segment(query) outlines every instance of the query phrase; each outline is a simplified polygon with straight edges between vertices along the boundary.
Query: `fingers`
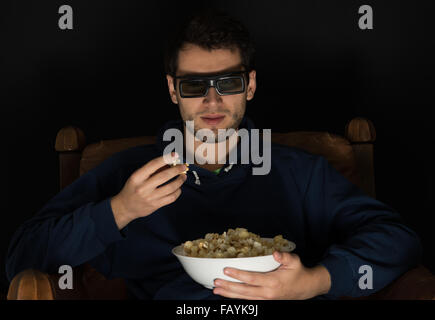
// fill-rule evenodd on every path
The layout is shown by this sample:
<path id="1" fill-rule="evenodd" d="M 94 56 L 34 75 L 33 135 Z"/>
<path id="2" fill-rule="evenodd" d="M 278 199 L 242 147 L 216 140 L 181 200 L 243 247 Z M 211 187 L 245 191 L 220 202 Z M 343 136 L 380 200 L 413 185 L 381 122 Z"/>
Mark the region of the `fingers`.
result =
<path id="1" fill-rule="evenodd" d="M 176 165 L 175 167 L 171 167 L 160 172 L 156 174 L 151 177 L 146 181 L 147 187 L 151 189 L 152 190 L 156 188 L 169 180 L 185 171 L 187 167 L 183 164 L 184 165 Z"/>
<path id="2" fill-rule="evenodd" d="M 270 277 L 268 273 L 245 271 L 233 268 L 225 268 L 224 273 L 228 276 L 234 278 L 243 282 L 250 285 L 257 286 L 262 286 L 267 287 L 270 283 L 269 277 L 270 279 Z"/>
<path id="3" fill-rule="evenodd" d="M 265 273 L 259 272 L 244 271 L 233 268 L 225 268 L 224 273 L 229 276 L 244 282 L 242 283 L 238 283 L 221 279 L 215 279 L 215 288 L 214 293 L 230 298 L 251 299 L 275 299 L 277 296 L 277 288 L 279 289 L 280 285 L 280 281 L 275 271 Z"/>
<path id="4" fill-rule="evenodd" d="M 164 186 L 158 188 L 153 192 L 152 197 L 150 200 L 153 200 L 161 198 L 170 194 L 174 192 L 181 187 L 183 183 L 187 180 L 187 176 L 184 174 L 180 174 L 178 178 L 170 183 Z"/>
<path id="5" fill-rule="evenodd" d="M 285 252 L 281 252 L 275 251 L 273 254 L 273 256 L 275 260 L 283 265 L 290 267 L 296 266 L 299 261 L 299 257 L 295 254 L 293 254 Z"/>
<path id="6" fill-rule="evenodd" d="M 147 179 L 156 171 L 164 166 L 168 164 L 169 159 L 168 155 L 164 155 L 153 159 L 133 173 L 133 178 L 138 184 Z M 173 155 L 172 159 L 176 159 L 178 157 L 174 156 Z"/>
<path id="7" fill-rule="evenodd" d="M 180 188 L 178 189 L 172 193 L 161 198 L 155 201 L 156 206 L 159 208 L 167 205 L 175 201 L 181 194 L 181 190 Z"/>
<path id="8" fill-rule="evenodd" d="M 264 300 L 264 298 L 257 296 L 246 295 L 229 290 L 226 289 L 222 287 L 217 287 L 213 289 L 213 293 L 217 295 L 220 295 L 229 298 L 235 299 L 252 300 Z"/>
<path id="9" fill-rule="evenodd" d="M 233 281 L 227 281 L 220 279 L 216 279 L 214 283 L 216 287 L 214 288 L 213 292 L 215 293 L 229 298 L 248 299 L 254 300 L 265 299 L 264 294 L 266 289 L 262 287 L 250 285 L 249 284 L 232 282 Z"/>

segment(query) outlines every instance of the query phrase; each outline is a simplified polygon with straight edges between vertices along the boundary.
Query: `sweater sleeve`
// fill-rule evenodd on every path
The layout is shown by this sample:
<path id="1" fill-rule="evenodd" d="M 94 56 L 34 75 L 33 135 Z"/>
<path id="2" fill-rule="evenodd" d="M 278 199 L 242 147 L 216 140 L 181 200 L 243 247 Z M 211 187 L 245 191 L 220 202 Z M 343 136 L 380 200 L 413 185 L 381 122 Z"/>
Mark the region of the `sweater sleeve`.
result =
<path id="1" fill-rule="evenodd" d="M 324 157 L 318 157 L 314 164 L 310 180 L 305 197 L 305 204 L 310 214 L 314 214 L 315 218 L 323 221 L 322 225 L 329 230 L 322 230 L 327 236 L 328 247 L 320 262 L 330 272 L 332 285 L 330 290 L 325 297 L 332 298 L 338 298 L 344 296 L 356 297 L 369 295 L 380 290 L 409 269 L 419 263 L 422 253 L 422 249 L 419 237 L 409 228 L 403 224 L 400 215 L 387 205 L 365 194 L 337 171 Z"/>
<path id="2" fill-rule="evenodd" d="M 69 265 L 73 267 L 84 263 L 102 254 L 109 245 L 125 238 L 127 229 L 118 230 L 111 207 L 109 194 L 110 184 L 106 181 L 100 182 L 98 172 L 103 175 L 104 170 L 99 169 L 89 171 L 59 193 L 53 198 L 32 218 L 24 223 L 14 234 L 9 246 L 6 262 L 6 272 L 9 282 L 19 272 L 31 268 L 50 273 L 56 273 L 61 265 Z"/>

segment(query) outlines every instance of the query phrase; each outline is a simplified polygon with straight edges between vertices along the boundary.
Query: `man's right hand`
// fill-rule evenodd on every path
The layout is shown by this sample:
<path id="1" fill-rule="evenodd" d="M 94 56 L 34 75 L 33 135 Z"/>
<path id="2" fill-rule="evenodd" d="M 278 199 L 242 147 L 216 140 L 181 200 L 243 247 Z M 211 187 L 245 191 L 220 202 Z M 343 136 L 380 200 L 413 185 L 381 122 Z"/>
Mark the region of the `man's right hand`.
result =
<path id="1" fill-rule="evenodd" d="M 120 192 L 111 199 L 111 205 L 115 220 L 119 229 L 123 228 L 133 220 L 142 217 L 148 216 L 158 209 L 175 201 L 181 195 L 181 186 L 187 179 L 186 174 L 180 174 L 188 168 L 183 164 L 172 167 L 166 168 L 158 172 L 157 171 L 167 165 L 164 160 L 164 155 L 150 161 L 131 175 Z M 160 187 L 159 186 L 171 179 L 179 174 L 179 177 L 170 183 Z"/>

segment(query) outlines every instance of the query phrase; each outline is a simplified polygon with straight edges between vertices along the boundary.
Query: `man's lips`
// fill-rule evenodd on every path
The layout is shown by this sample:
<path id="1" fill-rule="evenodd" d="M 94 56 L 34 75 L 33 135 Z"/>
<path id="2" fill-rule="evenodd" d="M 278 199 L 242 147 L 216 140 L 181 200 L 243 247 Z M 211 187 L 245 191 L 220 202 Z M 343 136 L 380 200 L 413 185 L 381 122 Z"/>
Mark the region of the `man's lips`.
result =
<path id="1" fill-rule="evenodd" d="M 206 115 L 201 117 L 201 119 L 205 122 L 210 125 L 215 125 L 219 123 L 224 119 L 225 115 L 219 115 L 209 114 L 211 115 Z"/>

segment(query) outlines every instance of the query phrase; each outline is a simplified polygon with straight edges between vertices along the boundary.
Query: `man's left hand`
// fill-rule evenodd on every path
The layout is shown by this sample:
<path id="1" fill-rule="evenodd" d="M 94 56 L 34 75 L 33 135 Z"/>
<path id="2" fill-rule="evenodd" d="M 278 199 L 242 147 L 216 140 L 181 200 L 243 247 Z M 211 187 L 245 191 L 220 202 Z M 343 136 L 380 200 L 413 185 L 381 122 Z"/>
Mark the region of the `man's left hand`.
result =
<path id="1" fill-rule="evenodd" d="M 282 265 L 279 268 L 273 271 L 265 273 L 257 272 L 244 271 L 233 268 L 225 268 L 224 273 L 228 276 L 244 282 L 238 283 L 221 279 L 216 279 L 213 293 L 229 298 L 255 300 L 297 300 L 308 299 L 329 292 L 331 285 L 331 281 L 329 273 L 325 267 L 319 265 L 312 268 L 307 268 L 302 264 L 298 255 L 284 252 L 273 252 L 274 259 Z"/>

